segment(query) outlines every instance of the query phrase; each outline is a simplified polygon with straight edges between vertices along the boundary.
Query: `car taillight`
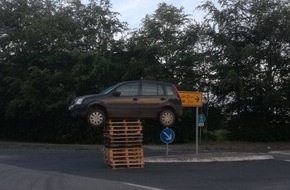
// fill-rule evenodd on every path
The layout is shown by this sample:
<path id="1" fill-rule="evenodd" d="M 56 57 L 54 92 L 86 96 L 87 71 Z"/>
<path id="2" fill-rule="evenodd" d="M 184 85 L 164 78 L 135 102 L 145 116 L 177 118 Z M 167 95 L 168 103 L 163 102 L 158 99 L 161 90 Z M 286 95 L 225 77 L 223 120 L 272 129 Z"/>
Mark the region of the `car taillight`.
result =
<path id="1" fill-rule="evenodd" d="M 181 100 L 181 97 L 178 90 L 176 86 L 174 84 L 174 89 L 179 99 Z"/>

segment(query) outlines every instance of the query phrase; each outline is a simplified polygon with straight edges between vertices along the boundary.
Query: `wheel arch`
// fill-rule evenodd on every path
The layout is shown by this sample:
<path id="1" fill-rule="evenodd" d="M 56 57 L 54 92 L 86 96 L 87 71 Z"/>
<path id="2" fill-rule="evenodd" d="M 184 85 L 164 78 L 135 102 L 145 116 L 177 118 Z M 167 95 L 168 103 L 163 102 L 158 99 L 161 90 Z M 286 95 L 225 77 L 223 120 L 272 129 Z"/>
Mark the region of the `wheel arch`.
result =
<path id="1" fill-rule="evenodd" d="M 159 113 L 158 114 L 158 118 L 159 116 L 162 112 L 163 111 L 167 109 L 172 111 L 175 115 L 176 117 L 177 115 L 177 114 L 175 110 L 172 106 L 168 105 L 166 105 L 162 106 L 162 107 Z"/>
<path id="2" fill-rule="evenodd" d="M 105 114 L 107 118 L 108 115 L 108 112 L 104 105 L 103 105 L 99 103 L 93 103 L 89 105 L 87 110 L 87 114 L 89 110 L 99 108 L 97 109 L 101 109 Z"/>

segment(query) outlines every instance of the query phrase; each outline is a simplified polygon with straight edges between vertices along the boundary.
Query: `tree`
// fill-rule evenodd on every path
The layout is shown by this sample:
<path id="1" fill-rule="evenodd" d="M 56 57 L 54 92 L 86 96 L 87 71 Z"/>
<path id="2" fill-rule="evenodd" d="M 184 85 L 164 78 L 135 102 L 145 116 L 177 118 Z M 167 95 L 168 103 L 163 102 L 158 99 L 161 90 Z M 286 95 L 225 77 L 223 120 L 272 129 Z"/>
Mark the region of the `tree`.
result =
<path id="1" fill-rule="evenodd" d="M 110 10 L 111 4 L 106 0 L 92 1 L 87 5 L 83 5 L 80 1 L 73 1 L 67 4 L 59 4 L 51 0 L 2 0 L 0 4 L 0 72 L 1 86 L 0 90 L 1 120 L 1 131 L 6 131 L 1 138 L 10 138 L 16 140 L 44 141 L 57 142 L 61 140 L 66 133 L 72 133 L 70 127 L 77 126 L 68 119 L 67 107 L 72 98 L 79 94 L 92 92 L 95 85 L 99 82 L 103 82 L 104 79 L 98 81 L 97 75 L 102 72 L 102 65 L 110 59 L 111 49 L 115 42 L 114 35 L 126 28 L 125 24 L 118 21 L 115 13 Z M 104 76 L 110 73 L 106 69 Z"/>
<path id="2" fill-rule="evenodd" d="M 197 74 L 195 75 L 192 71 L 196 69 L 195 56 L 196 44 L 198 40 L 198 36 L 199 26 L 191 21 L 188 14 L 187 16 L 183 11 L 183 7 L 177 8 L 171 5 L 167 5 L 166 3 L 161 3 L 153 15 L 146 15 L 142 22 L 143 26 L 137 31 L 136 31 L 132 38 L 134 50 L 144 59 L 143 61 L 146 66 L 152 68 L 152 78 L 163 80 L 171 81 L 177 84 L 180 84 L 190 89 L 196 88 Z M 190 84 L 186 81 L 190 81 Z"/>
<path id="3" fill-rule="evenodd" d="M 214 66 L 217 72 L 215 80 L 218 82 L 215 86 L 214 91 L 219 97 L 221 102 L 224 102 L 224 107 L 227 113 L 231 115 L 237 114 L 239 123 L 236 126 L 248 129 L 249 126 L 259 128 L 269 129 L 278 121 L 274 118 L 279 115 L 285 119 L 281 122 L 285 124 L 289 119 L 289 106 L 282 106 L 287 104 L 287 91 L 284 86 L 290 78 L 284 73 L 289 73 L 289 54 L 286 52 L 289 47 L 289 36 L 285 34 L 289 31 L 289 2 L 277 0 L 258 1 L 254 0 L 250 1 L 224 0 L 219 2 L 222 8 L 218 9 L 213 3 L 208 2 L 200 7 L 209 11 L 209 16 L 206 22 L 212 26 L 212 30 L 208 33 L 216 50 L 214 53 L 219 59 Z M 258 117 L 261 124 L 254 125 Z"/>

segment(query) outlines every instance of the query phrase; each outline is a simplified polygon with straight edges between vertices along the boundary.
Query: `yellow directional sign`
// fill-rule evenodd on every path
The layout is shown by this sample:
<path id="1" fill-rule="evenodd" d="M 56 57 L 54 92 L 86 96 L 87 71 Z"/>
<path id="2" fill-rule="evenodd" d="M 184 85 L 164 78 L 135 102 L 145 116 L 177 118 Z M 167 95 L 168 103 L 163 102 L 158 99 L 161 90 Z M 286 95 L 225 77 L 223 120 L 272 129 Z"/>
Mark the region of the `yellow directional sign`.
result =
<path id="1" fill-rule="evenodd" d="M 202 102 L 202 94 L 201 92 L 185 91 L 179 91 L 180 97 L 181 95 L 182 106 L 185 107 L 201 107 L 203 103 Z"/>

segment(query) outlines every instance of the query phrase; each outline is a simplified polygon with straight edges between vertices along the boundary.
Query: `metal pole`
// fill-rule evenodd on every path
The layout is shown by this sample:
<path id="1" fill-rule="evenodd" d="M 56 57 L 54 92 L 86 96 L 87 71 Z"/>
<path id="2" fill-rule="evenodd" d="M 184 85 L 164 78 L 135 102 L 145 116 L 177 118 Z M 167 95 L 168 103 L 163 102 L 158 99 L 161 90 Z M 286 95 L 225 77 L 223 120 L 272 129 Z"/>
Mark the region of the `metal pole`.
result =
<path id="1" fill-rule="evenodd" d="M 201 139 L 202 131 L 202 127 L 199 127 L 199 144 L 201 144 Z"/>
<path id="2" fill-rule="evenodd" d="M 168 143 L 166 143 L 166 157 L 168 157 Z"/>
<path id="3" fill-rule="evenodd" d="M 198 133 L 198 107 L 196 107 L 196 156 L 198 153 L 198 138 L 199 134 Z"/>

